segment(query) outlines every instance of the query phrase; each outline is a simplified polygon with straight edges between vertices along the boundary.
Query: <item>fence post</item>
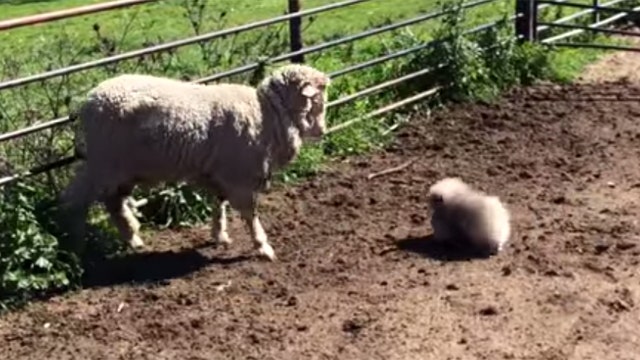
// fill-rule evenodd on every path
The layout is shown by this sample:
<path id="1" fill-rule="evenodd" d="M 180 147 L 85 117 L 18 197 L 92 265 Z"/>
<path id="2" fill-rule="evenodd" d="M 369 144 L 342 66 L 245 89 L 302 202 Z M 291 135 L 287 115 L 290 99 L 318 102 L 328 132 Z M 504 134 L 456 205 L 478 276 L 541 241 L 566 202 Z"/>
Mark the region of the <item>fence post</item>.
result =
<path id="1" fill-rule="evenodd" d="M 302 49 L 303 45 L 302 36 L 302 26 L 301 28 L 302 21 L 302 17 L 296 17 L 289 20 L 290 49 L 293 53 L 294 52 Z M 297 12 L 301 10 L 300 0 L 288 0 L 288 13 L 292 13 Z M 291 58 L 292 63 L 304 63 L 304 55 L 300 54 Z"/>
<path id="2" fill-rule="evenodd" d="M 535 41 L 537 38 L 537 0 L 516 0 L 516 14 L 523 14 L 515 20 L 516 34 L 520 39 L 520 41 Z"/>
<path id="3" fill-rule="evenodd" d="M 594 23 L 596 23 L 600 22 L 600 14 L 597 8 L 600 4 L 600 1 L 598 0 L 593 0 L 593 11 L 594 11 L 593 15 L 593 19 Z"/>

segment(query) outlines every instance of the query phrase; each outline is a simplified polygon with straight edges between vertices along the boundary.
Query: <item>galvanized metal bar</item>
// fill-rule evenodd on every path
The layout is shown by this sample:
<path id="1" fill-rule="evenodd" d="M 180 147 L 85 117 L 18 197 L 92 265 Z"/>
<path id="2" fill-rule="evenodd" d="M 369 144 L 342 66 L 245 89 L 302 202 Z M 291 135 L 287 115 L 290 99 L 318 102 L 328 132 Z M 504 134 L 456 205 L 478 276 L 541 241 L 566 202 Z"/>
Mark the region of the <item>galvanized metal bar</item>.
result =
<path id="1" fill-rule="evenodd" d="M 360 63 L 329 73 L 330 78 L 337 78 L 353 72 L 367 68 L 401 57 L 432 47 L 448 39 L 439 39 L 437 40 L 433 40 L 417 46 L 386 55 Z M 472 28 L 462 33 L 465 35 L 473 34 L 490 29 L 498 25 L 499 21 L 495 21 Z M 517 14 L 508 18 L 509 20 L 513 20 L 519 16 Z"/>
<path id="2" fill-rule="evenodd" d="M 540 4 L 540 1 L 536 1 L 536 4 L 538 8 L 538 10 L 542 10 L 544 9 L 553 6 L 550 4 Z M 566 2 L 569 0 L 557 0 L 555 1 L 562 2 Z"/>
<path id="3" fill-rule="evenodd" d="M 563 2 L 550 0 L 536 0 L 541 4 L 550 4 L 559 6 L 572 7 L 585 9 L 592 10 L 589 12 L 598 11 L 612 12 L 617 13 L 622 12 L 633 13 L 637 13 L 638 11 L 634 9 L 624 8 L 614 8 L 607 4 L 599 5 L 597 6 L 578 3 L 567 2 Z"/>
<path id="4" fill-rule="evenodd" d="M 327 134 L 333 133 L 357 123 L 389 112 L 413 103 L 433 95 L 437 93 L 442 87 L 439 86 L 419 93 L 408 98 L 390 104 L 369 113 L 363 116 L 352 119 L 336 125 L 332 127 L 327 130 Z"/>
<path id="5" fill-rule="evenodd" d="M 606 44 L 586 43 L 578 43 L 560 42 L 550 44 L 553 46 L 563 47 L 584 48 L 588 48 L 608 50 L 616 50 L 634 52 L 640 52 L 640 48 L 626 46 Z"/>
<path id="6" fill-rule="evenodd" d="M 559 24 L 542 22 L 540 23 L 552 27 L 564 28 L 571 29 L 581 29 L 587 31 L 608 33 L 609 34 L 613 34 L 629 36 L 640 36 L 640 32 L 634 31 L 630 31 L 613 29 L 597 27 L 580 25 L 574 24 Z"/>
<path id="7" fill-rule="evenodd" d="M 0 90 L 8 89 L 60 76 L 74 73 L 146 55 L 169 50 L 185 46 L 247 31 L 286 21 L 292 18 L 310 15 L 369 1 L 372 0 L 348 0 L 306 10 L 296 13 L 288 14 L 227 29 L 212 32 L 188 38 L 133 51 L 75 65 L 38 74 L 21 78 L 10 80 L 0 83 Z"/>
<path id="8" fill-rule="evenodd" d="M 0 187 L 5 185 L 16 181 L 20 179 L 32 176 L 66 166 L 72 164 L 76 159 L 75 155 L 69 157 L 63 158 L 54 162 L 46 164 L 41 166 L 35 167 L 25 172 L 18 174 L 11 175 L 0 178 Z"/>
<path id="9" fill-rule="evenodd" d="M 578 29 L 570 31 L 552 37 L 546 38 L 540 41 L 541 43 L 546 44 L 553 43 L 558 41 L 564 39 L 575 36 L 584 32 L 586 30 Z M 612 16 L 600 21 L 600 22 L 589 25 L 589 27 L 595 27 L 595 28 L 607 25 L 615 22 L 629 15 L 626 13 L 621 13 Z"/>
<path id="10" fill-rule="evenodd" d="M 559 24 L 566 23 L 572 20 L 580 18 L 586 15 L 594 13 L 594 8 L 589 9 L 580 11 L 575 13 L 553 21 L 554 24 Z M 606 3 L 601 4 L 601 6 L 612 6 L 623 2 L 627 0 L 613 0 Z M 538 26 L 537 31 L 540 32 L 548 29 L 548 26 Z M 551 6 L 549 3 L 545 5 Z"/>
<path id="11" fill-rule="evenodd" d="M 396 23 L 365 31 L 359 33 L 316 45 L 304 48 L 300 50 L 287 53 L 266 60 L 267 63 L 276 63 L 292 59 L 300 55 L 304 55 L 321 51 L 330 48 L 393 30 L 437 18 L 446 14 L 451 11 L 443 11 L 441 10 Z M 260 62 L 254 62 L 228 71 L 201 78 L 195 81 L 198 83 L 208 83 L 222 79 L 230 76 L 242 74 L 259 68 L 263 64 Z M 496 1 L 497 0 L 476 0 L 462 5 L 466 8 L 471 8 L 488 3 Z"/>
<path id="12" fill-rule="evenodd" d="M 435 68 L 426 68 L 394 79 L 383 82 L 362 90 L 327 103 L 327 108 L 343 105 L 356 99 L 376 93 L 387 88 L 395 86 L 405 82 L 425 75 L 442 68 L 446 65 L 441 64 Z"/>
<path id="13" fill-rule="evenodd" d="M 37 124 L 33 125 L 17 130 L 1 134 L 0 135 L 0 143 L 6 141 L 13 139 L 22 137 L 36 132 L 66 124 L 71 121 L 68 116 L 60 118 Z"/>
<path id="14" fill-rule="evenodd" d="M 88 5 L 61 10 L 11 19 L 0 21 L 0 31 L 8 30 L 31 25 L 50 22 L 70 18 L 122 8 L 145 4 L 146 3 L 155 2 L 158 0 L 118 0 L 89 5 Z"/>

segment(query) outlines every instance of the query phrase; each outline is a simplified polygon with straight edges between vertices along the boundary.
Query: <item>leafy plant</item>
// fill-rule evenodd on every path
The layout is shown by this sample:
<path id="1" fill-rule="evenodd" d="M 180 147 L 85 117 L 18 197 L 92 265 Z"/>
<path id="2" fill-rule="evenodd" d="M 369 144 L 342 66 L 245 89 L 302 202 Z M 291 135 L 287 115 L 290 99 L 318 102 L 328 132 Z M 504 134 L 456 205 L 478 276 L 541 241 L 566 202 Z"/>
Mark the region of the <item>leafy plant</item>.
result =
<path id="1" fill-rule="evenodd" d="M 58 241 L 52 234 L 45 231 L 48 226 L 37 218 L 37 205 L 34 201 L 38 194 L 36 190 L 23 184 L 18 184 L 10 188 L 4 190 L 0 195 L 0 307 L 5 308 L 17 304 L 34 296 L 42 295 L 52 291 L 64 289 L 77 284 L 82 273 L 77 260 L 73 255 L 61 251 L 58 247 Z"/>

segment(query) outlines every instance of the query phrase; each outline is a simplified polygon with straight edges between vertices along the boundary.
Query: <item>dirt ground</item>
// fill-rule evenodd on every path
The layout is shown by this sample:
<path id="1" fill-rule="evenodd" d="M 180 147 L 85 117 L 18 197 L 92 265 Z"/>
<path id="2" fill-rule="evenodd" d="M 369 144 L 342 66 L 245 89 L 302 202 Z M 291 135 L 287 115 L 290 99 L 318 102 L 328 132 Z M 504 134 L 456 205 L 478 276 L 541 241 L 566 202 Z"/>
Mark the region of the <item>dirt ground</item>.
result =
<path id="1" fill-rule="evenodd" d="M 247 233 L 238 220 L 232 221 L 230 232 L 237 242 L 229 250 L 208 247 L 208 228 L 179 233 L 166 232 L 146 241 L 153 249 L 107 265 L 107 276 L 97 277 L 92 288 L 38 303 L 0 318 L 0 348 L 7 359 L 458 359 L 632 360 L 640 358 L 640 244 L 640 161 L 640 86 L 627 82 L 583 83 L 567 86 L 544 85 L 512 91 L 494 104 L 469 104 L 438 112 L 429 117 L 416 115 L 411 124 L 400 131 L 396 142 L 384 151 L 338 163 L 320 177 L 286 190 L 277 190 L 264 198 L 263 222 L 280 260 L 273 264 L 253 258 Z M 430 184 L 445 176 L 459 176 L 479 188 L 501 196 L 513 213 L 514 234 L 504 253 L 488 259 L 461 259 L 430 243 L 426 191 Z M 366 175 L 413 160 L 418 160 L 404 171 L 368 180 Z"/>

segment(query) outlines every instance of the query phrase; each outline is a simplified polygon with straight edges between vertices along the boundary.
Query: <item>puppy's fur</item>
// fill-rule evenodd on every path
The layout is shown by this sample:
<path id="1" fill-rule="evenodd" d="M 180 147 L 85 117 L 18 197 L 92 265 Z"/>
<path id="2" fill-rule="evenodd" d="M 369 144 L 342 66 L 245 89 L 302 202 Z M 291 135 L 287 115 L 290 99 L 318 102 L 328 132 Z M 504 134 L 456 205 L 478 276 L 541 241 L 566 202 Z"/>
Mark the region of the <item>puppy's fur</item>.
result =
<path id="1" fill-rule="evenodd" d="M 445 242 L 479 252 L 484 255 L 494 255 L 501 251 L 511 235 L 510 215 L 507 209 L 496 196 L 491 196 L 475 190 L 458 178 L 445 178 L 432 185 L 429 190 L 429 204 L 432 209 L 431 225 L 433 229 L 434 239 Z"/>

